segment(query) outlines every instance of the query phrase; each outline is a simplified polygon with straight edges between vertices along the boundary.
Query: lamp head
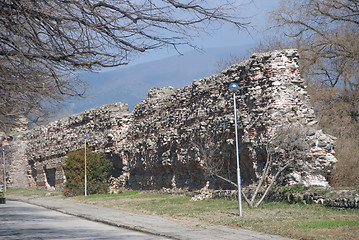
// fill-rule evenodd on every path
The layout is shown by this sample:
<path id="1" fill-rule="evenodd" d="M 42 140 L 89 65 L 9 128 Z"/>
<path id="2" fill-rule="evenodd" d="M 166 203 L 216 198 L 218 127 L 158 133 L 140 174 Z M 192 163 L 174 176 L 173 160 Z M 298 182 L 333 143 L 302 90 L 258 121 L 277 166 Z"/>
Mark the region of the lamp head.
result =
<path id="1" fill-rule="evenodd" d="M 230 86 L 230 88 L 237 88 L 240 86 L 236 83 L 231 83 Z"/>
<path id="2" fill-rule="evenodd" d="M 231 92 L 235 92 L 238 91 L 239 87 L 240 86 L 236 83 L 231 83 L 229 87 L 229 89 Z"/>

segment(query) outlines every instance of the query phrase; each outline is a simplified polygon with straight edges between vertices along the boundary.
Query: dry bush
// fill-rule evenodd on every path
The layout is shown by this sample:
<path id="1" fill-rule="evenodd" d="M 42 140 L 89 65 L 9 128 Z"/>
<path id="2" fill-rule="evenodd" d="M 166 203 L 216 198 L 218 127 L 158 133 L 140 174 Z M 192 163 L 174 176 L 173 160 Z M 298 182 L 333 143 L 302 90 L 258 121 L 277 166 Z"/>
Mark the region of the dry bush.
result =
<path id="1" fill-rule="evenodd" d="M 359 151 L 358 136 L 356 139 L 350 138 L 338 138 L 336 151 L 339 161 L 335 166 L 332 173 L 330 181 L 333 186 L 359 186 Z"/>
<path id="2" fill-rule="evenodd" d="M 359 184 L 359 122 L 358 111 L 359 107 L 358 100 L 358 92 L 351 92 L 345 91 L 339 88 L 323 88 L 315 85 L 311 85 L 308 90 L 312 98 L 311 99 L 322 129 L 326 132 L 336 137 L 337 137 L 336 157 L 338 158 L 338 162 L 334 167 L 330 181 L 332 186 L 355 186 Z"/>
<path id="3" fill-rule="evenodd" d="M 325 132 L 337 137 L 336 155 L 339 160 L 332 173 L 331 184 L 338 186 L 349 186 L 358 185 L 359 169 L 359 83 L 358 67 L 359 63 L 359 44 L 358 40 L 359 33 L 358 28 L 359 0 L 305 0 L 301 1 L 289 0 L 282 0 L 279 8 L 272 12 L 270 16 L 275 28 L 297 46 L 301 57 L 300 62 L 302 74 L 309 86 L 309 91 L 321 127 Z"/>

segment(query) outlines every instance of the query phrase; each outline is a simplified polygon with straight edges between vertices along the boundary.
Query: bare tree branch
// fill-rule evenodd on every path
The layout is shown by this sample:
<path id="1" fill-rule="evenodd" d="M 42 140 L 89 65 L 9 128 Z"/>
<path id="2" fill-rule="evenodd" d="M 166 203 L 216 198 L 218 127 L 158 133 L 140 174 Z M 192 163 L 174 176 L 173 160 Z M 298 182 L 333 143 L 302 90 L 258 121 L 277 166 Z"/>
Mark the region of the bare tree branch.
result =
<path id="1" fill-rule="evenodd" d="M 279 28 L 284 30 L 285 34 L 296 41 L 302 57 L 302 73 L 312 78 L 312 80 L 320 82 L 325 86 L 333 87 L 339 85 L 344 85 L 348 91 L 353 86 L 358 86 L 359 46 L 358 38 L 359 36 L 359 0 L 315 0 L 295 1 L 281 1 L 281 7 L 276 10 L 272 13 L 272 18 Z"/>
<path id="2" fill-rule="evenodd" d="M 267 157 L 266 162 L 258 181 L 254 183 L 255 189 L 252 194 L 246 195 L 246 191 L 242 191 L 243 197 L 250 207 L 257 207 L 261 204 L 268 194 L 272 186 L 277 183 L 278 177 L 291 165 L 296 163 L 294 162 L 301 159 L 303 160 L 307 157 L 306 153 L 309 148 L 309 146 L 306 140 L 308 129 L 304 128 L 305 127 L 291 125 L 291 126 L 277 128 L 274 133 L 268 133 L 267 142 L 263 143 Z M 205 138 L 206 140 L 195 145 L 200 149 L 204 149 L 200 153 L 204 161 L 203 166 L 207 174 L 214 176 L 236 187 L 238 185 L 232 181 L 231 181 L 229 177 L 223 176 L 223 168 L 224 161 L 220 161 L 220 156 L 214 152 L 221 146 L 221 141 L 218 141 L 213 138 Z M 257 198 L 260 193 L 262 195 L 257 202 Z"/>
<path id="3" fill-rule="evenodd" d="M 125 65 L 137 55 L 146 51 L 167 46 L 175 48 L 179 45 L 191 45 L 192 38 L 202 32 L 210 31 L 212 24 L 230 23 L 244 30 L 248 25 L 245 19 L 241 18 L 238 13 L 239 7 L 234 0 L 207 1 L 147 0 L 125 1 L 110 0 L 106 1 L 96 0 L 43 0 L 33 1 L 1 0 L 0 5 L 0 104 L 0 130 L 8 129 L 16 123 L 16 117 L 32 115 L 36 116 L 54 103 L 59 103 L 67 96 L 75 96 L 82 95 L 84 88 L 76 77 L 76 72 L 80 70 L 98 70 L 104 67 L 111 67 Z"/>

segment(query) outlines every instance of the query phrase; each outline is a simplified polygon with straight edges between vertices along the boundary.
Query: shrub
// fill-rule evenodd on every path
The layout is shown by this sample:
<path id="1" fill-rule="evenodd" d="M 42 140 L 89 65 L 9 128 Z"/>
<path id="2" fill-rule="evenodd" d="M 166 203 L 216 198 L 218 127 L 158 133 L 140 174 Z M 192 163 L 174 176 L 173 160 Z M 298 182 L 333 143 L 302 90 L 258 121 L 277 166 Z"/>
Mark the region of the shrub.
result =
<path id="1" fill-rule="evenodd" d="M 104 193 L 108 191 L 108 186 L 107 179 L 113 169 L 113 165 L 111 161 L 105 157 L 104 153 L 98 153 L 92 152 L 89 148 L 86 152 L 87 172 L 87 190 L 88 194 Z M 84 164 L 85 155 L 83 149 L 68 154 L 66 159 L 64 168 L 65 172 L 66 179 L 65 188 L 69 190 L 69 194 L 74 195 L 80 195 L 84 194 L 85 173 L 84 168 L 85 162 Z"/>
<path id="2" fill-rule="evenodd" d="M 64 192 L 65 197 L 69 197 L 70 195 L 70 190 L 66 188 L 65 187 Z"/>
<path id="3" fill-rule="evenodd" d="M 285 186 L 281 188 L 281 190 L 283 193 L 287 193 L 291 194 L 294 193 L 298 193 L 302 194 L 306 192 L 309 189 L 307 188 L 302 184 L 294 184 L 296 185 L 289 186 Z"/>
<path id="4" fill-rule="evenodd" d="M 314 108 L 314 109 L 319 120 L 320 126 L 325 132 L 337 137 L 336 146 L 335 150 L 338 161 L 334 166 L 334 168 L 330 177 L 330 184 L 333 186 L 350 186 L 354 187 L 359 185 L 359 100 L 359 90 L 351 91 L 345 91 L 339 88 L 324 88 L 317 85 L 313 85 L 308 88 Z"/>

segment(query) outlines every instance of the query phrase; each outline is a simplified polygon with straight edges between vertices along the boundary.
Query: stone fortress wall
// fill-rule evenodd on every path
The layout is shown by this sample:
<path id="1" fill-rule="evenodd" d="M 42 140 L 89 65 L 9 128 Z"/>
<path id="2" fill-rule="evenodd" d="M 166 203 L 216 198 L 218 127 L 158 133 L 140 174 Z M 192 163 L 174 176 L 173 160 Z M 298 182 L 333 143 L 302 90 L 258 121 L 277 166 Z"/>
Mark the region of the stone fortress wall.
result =
<path id="1" fill-rule="evenodd" d="M 272 132 L 281 126 L 298 125 L 309 129 L 307 139 L 310 147 L 307 151 L 307 160 L 296 163 L 295 167 L 286 172 L 287 184 L 300 183 L 307 185 L 328 185 L 327 178 L 336 160 L 333 149 L 335 144 L 335 139 L 319 130 L 304 83 L 299 71 L 297 50 L 289 49 L 251 55 L 250 59 L 234 65 L 218 74 L 194 81 L 191 85 L 178 89 L 171 87 L 154 88 L 149 91 L 146 99 L 135 106 L 133 111 L 129 112 L 127 105 L 120 103 L 109 104 L 74 115 L 31 130 L 15 132 L 6 138 L 0 145 L 9 145 L 10 171 L 9 186 L 20 187 L 36 186 L 40 188 L 62 188 L 65 180 L 63 168 L 66 153 L 83 148 L 84 141 L 83 134 L 86 133 L 88 146 L 97 151 L 107 152 L 111 157 L 116 168 L 116 175 L 126 187 L 146 189 L 171 188 L 190 188 L 197 189 L 203 187 L 209 179 L 204 170 L 204 161 L 210 156 L 216 156 L 224 160 L 229 175 L 236 173 L 235 163 L 233 97 L 229 89 L 230 83 L 235 82 L 239 84 L 239 90 L 237 96 L 237 107 L 240 147 L 241 174 L 244 186 L 256 181 L 266 160 L 263 146 Z M 226 187 L 224 183 L 216 179 L 210 178 L 212 187 Z"/>

